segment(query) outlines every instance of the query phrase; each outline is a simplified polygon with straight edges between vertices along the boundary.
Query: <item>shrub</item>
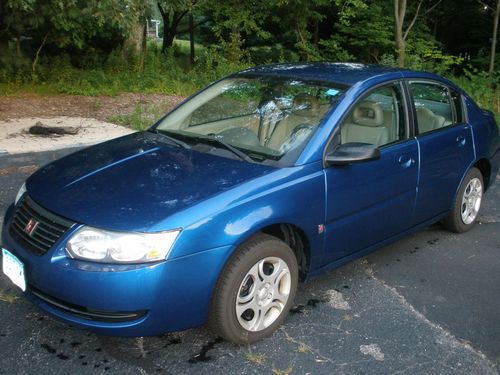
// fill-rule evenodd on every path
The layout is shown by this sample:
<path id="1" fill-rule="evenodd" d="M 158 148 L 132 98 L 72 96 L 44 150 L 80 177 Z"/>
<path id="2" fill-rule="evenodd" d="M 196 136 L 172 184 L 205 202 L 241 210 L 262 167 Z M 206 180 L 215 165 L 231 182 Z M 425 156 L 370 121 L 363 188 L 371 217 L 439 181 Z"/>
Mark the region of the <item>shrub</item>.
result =
<path id="1" fill-rule="evenodd" d="M 500 127 L 500 74 L 496 73 L 491 76 L 486 72 L 473 69 L 471 70 L 464 70 L 464 75 L 459 77 L 449 77 L 452 80 L 472 97 L 480 107 L 487 109 L 495 113 L 497 123 Z"/>

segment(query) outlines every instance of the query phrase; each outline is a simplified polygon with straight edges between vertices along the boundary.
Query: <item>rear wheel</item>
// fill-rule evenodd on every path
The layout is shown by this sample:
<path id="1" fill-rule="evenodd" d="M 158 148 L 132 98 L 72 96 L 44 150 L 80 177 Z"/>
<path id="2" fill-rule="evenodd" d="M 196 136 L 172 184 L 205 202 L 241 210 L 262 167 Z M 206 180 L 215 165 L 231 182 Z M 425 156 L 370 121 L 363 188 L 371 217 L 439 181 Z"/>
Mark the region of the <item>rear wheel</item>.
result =
<path id="1" fill-rule="evenodd" d="M 458 233 L 464 232 L 470 230 L 474 225 L 481 205 L 484 189 L 482 173 L 475 167 L 468 172 L 461 185 L 456 198 L 455 203 L 449 215 L 443 221 L 443 223 L 448 229 Z"/>
<path id="2" fill-rule="evenodd" d="M 281 325 L 293 303 L 298 283 L 298 269 L 296 257 L 290 247 L 275 237 L 263 234 L 259 234 L 242 245 L 232 257 L 224 269 L 216 287 L 212 304 L 209 320 L 209 324 L 213 330 L 227 340 L 238 344 L 251 343 L 270 335 Z"/>

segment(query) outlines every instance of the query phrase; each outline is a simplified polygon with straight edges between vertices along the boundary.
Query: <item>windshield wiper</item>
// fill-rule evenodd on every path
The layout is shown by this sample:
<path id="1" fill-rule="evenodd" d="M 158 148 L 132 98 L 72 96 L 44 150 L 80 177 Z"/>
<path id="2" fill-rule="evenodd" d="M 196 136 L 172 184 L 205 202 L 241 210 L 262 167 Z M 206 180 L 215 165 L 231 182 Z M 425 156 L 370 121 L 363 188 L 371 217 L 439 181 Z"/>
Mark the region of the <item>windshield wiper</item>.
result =
<path id="1" fill-rule="evenodd" d="M 208 137 L 197 137 L 198 140 L 203 141 L 208 141 L 213 142 L 219 144 L 223 146 L 237 156 L 242 160 L 252 163 L 256 162 L 255 161 L 245 153 L 237 148 L 226 142 L 222 139 L 222 136 L 211 133 L 206 136 Z"/>
<path id="2" fill-rule="evenodd" d="M 154 129 L 150 131 L 156 134 L 159 134 L 166 138 L 173 143 L 174 143 L 186 149 L 191 149 L 191 146 L 185 142 L 182 141 L 172 136 L 168 135 L 166 131 L 161 130 L 157 129 Z"/>

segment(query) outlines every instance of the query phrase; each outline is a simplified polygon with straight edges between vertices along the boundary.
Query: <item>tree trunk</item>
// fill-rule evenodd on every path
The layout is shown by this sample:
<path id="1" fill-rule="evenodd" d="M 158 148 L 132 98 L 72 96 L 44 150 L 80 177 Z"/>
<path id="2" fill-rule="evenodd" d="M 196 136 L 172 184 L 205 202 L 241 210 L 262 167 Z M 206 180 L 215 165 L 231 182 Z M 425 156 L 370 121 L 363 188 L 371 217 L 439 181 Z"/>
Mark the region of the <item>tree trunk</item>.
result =
<path id="1" fill-rule="evenodd" d="M 405 40 L 403 34 L 403 26 L 406 10 L 406 0 L 394 0 L 395 29 L 395 37 L 397 57 L 397 62 L 399 67 L 405 67 Z"/>
<path id="2" fill-rule="evenodd" d="M 319 22 L 318 20 L 314 20 L 314 27 L 313 38 L 313 42 L 317 47 L 319 43 Z"/>
<path id="3" fill-rule="evenodd" d="M 497 40 L 497 35 L 499 19 L 500 11 L 500 0 L 497 0 L 496 10 L 495 12 L 494 21 L 493 32 L 491 48 L 490 64 L 489 69 L 489 74 L 492 75 L 494 71 L 495 63 L 496 46 Z"/>
<path id="4" fill-rule="evenodd" d="M 176 34 L 176 30 L 174 30 L 170 28 L 164 23 L 163 35 L 162 48 L 162 52 L 165 52 L 167 49 L 172 47 Z"/>
<path id="5" fill-rule="evenodd" d="M 42 42 L 36 51 L 35 59 L 33 60 L 33 64 L 31 64 L 31 73 L 34 74 L 36 73 L 36 64 L 38 64 L 38 58 L 40 57 L 40 53 L 47 40 L 47 38 L 49 35 L 49 33 L 47 33 L 43 38 Z"/>
<path id="6" fill-rule="evenodd" d="M 145 62 L 145 58 L 147 46 L 147 34 L 148 32 L 147 19 L 143 26 L 142 44 L 141 44 L 139 68 L 141 73 L 144 71 Z"/>
<path id="7" fill-rule="evenodd" d="M 32 74 L 34 75 L 36 72 L 36 67 L 39 59 L 39 55 L 45 44 L 49 33 L 47 33 L 44 37 L 42 42 L 38 49 L 37 50 L 35 57 L 32 64 Z"/>
<path id="8" fill-rule="evenodd" d="M 192 11 L 189 15 L 189 23 L 190 33 L 189 31 L 190 37 L 190 60 L 191 66 L 193 66 L 195 61 L 195 50 L 194 31 L 194 23 Z"/>
<path id="9" fill-rule="evenodd" d="M 6 23 L 5 17 L 6 11 L 6 1 L 0 1 L 0 55 L 2 55 L 7 52 L 7 51 L 9 47 L 9 28 L 7 24 Z"/>
<path id="10" fill-rule="evenodd" d="M 158 1 L 158 8 L 162 17 L 164 27 L 163 29 L 163 33 L 162 52 L 164 52 L 169 48 L 173 46 L 174 39 L 178 32 L 178 27 L 181 21 L 188 11 L 174 11 L 172 16 L 172 20 L 170 22 L 170 13 L 165 11 L 162 7 Z"/>
<path id="11" fill-rule="evenodd" d="M 145 39 L 145 32 L 144 34 L 145 25 L 143 24 L 144 20 L 138 20 L 131 28 L 130 34 L 124 42 L 123 45 L 123 53 L 125 57 L 130 59 L 130 61 L 134 61 L 138 63 L 136 67 L 140 71 L 142 71 L 143 60 L 144 56 L 143 55 L 144 51 L 143 51 Z"/>

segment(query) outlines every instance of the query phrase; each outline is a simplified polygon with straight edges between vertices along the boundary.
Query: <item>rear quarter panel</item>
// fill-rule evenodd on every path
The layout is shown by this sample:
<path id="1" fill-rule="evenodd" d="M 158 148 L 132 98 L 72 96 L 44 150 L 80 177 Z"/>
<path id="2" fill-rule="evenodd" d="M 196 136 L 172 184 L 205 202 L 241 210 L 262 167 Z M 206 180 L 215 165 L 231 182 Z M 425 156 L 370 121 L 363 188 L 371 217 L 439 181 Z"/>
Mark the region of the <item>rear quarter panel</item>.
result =
<path id="1" fill-rule="evenodd" d="M 465 96 L 465 101 L 469 119 L 469 123 L 471 124 L 473 133 L 476 156 L 476 160 L 486 159 L 490 162 L 491 168 L 491 173 L 490 184 L 495 181 L 495 177 L 498 172 L 500 164 L 500 139 L 498 127 L 491 112 L 481 109 L 469 98 Z"/>

